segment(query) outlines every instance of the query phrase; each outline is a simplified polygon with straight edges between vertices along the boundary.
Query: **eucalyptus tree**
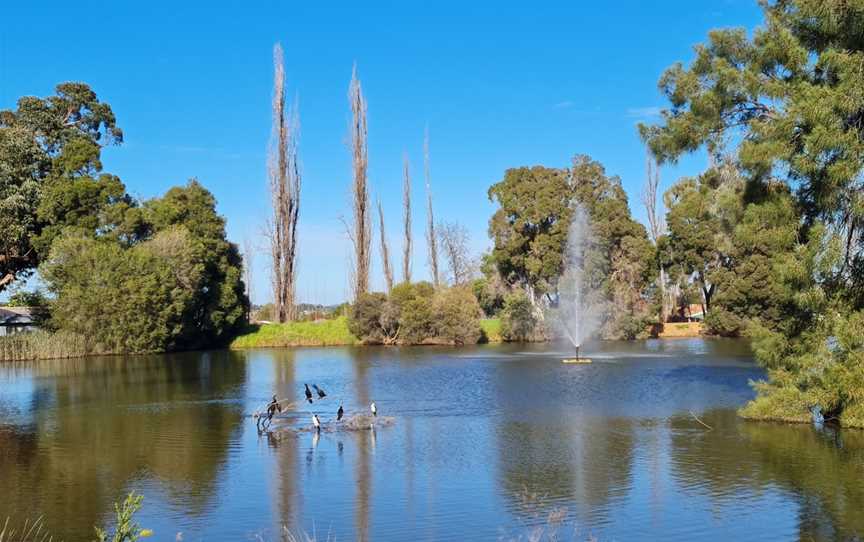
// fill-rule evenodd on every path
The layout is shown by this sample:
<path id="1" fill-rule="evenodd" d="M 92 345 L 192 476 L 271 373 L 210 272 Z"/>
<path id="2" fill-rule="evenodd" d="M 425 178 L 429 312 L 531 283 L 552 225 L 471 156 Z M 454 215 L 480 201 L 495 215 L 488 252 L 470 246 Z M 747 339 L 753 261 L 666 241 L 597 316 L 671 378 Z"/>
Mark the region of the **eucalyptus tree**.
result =
<path id="1" fill-rule="evenodd" d="M 0 110 L 0 292 L 17 279 L 29 276 L 48 254 L 52 242 L 64 228 L 76 228 L 91 235 L 111 236 L 128 243 L 143 234 L 140 215 L 129 211 L 135 206 L 118 177 L 102 172 L 101 151 L 104 146 L 122 144 L 123 134 L 109 105 L 101 101 L 90 87 L 82 83 L 63 83 L 57 85 L 55 94 L 45 98 L 26 96 L 19 99 L 15 110 Z"/>

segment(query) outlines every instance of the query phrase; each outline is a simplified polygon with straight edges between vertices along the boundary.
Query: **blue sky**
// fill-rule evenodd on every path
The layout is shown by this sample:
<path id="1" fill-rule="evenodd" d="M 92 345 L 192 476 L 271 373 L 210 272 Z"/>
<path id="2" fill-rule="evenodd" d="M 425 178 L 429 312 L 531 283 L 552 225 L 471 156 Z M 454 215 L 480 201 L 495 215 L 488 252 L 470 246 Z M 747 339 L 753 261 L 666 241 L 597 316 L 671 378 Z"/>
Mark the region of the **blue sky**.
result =
<path id="1" fill-rule="evenodd" d="M 428 277 L 423 236 L 422 140 L 425 125 L 430 130 L 432 180 L 437 218 L 466 225 L 476 253 L 488 248 L 487 221 L 494 209 L 485 193 L 507 168 L 524 165 L 566 166 L 572 154 L 589 154 L 623 179 L 635 217 L 644 220 L 638 197 L 644 177 L 645 153 L 634 126 L 666 106 L 655 84 L 665 67 L 692 59 L 692 46 L 704 40 L 709 28 L 757 25 L 761 16 L 755 0 L 581 3 L 465 2 L 334 3 L 262 0 L 253 2 L 97 2 L 78 0 L 71 2 L 7 2 L 0 37 L 0 108 L 11 108 L 20 95 L 49 95 L 56 83 L 69 80 L 85 81 L 113 108 L 126 137 L 124 145 L 104 151 L 105 169 L 122 177 L 132 195 L 149 199 L 195 175 L 216 195 L 232 241 L 256 238 L 262 252 L 255 259 L 254 301 L 263 302 L 269 295 L 266 248 L 258 233 L 268 210 L 265 159 L 270 126 L 273 44 L 279 40 L 284 48 L 288 90 L 299 98 L 302 133 L 303 192 L 301 205 L 299 299 L 333 304 L 347 298 L 346 258 L 350 249 L 339 218 L 349 214 L 350 165 L 347 144 L 348 107 L 346 95 L 352 64 L 356 61 L 368 104 L 370 180 L 374 197 L 382 197 L 392 253 L 400 254 L 401 154 L 408 152 L 414 179 L 414 278 Z M 704 157 L 695 155 L 663 171 L 663 187 L 704 167 Z M 376 243 L 373 286 L 383 285 Z"/>

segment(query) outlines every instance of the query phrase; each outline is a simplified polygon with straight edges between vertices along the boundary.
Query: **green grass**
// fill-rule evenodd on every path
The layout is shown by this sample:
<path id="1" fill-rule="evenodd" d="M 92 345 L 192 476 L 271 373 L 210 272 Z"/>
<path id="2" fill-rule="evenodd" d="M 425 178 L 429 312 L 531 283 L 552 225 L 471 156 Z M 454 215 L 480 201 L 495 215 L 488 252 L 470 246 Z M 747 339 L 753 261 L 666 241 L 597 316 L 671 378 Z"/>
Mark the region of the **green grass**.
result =
<path id="1" fill-rule="evenodd" d="M 492 318 L 488 319 L 480 319 L 480 325 L 487 342 L 493 343 L 502 342 L 501 329 L 501 320 L 497 318 Z"/>
<path id="2" fill-rule="evenodd" d="M 311 322 L 293 322 L 282 324 L 262 324 L 248 333 L 239 336 L 231 343 L 230 348 L 235 349 L 299 346 L 330 346 L 358 344 L 358 340 L 348 330 L 347 318 L 343 316 L 334 319 Z"/>

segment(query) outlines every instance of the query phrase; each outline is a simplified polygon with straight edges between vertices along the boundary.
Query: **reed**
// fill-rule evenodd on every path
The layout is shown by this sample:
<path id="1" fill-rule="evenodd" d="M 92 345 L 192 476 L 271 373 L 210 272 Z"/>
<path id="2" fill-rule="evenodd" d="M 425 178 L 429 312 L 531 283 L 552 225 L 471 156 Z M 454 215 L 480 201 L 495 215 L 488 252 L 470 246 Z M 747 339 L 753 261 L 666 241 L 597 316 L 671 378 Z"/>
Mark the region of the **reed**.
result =
<path id="1" fill-rule="evenodd" d="M 89 354 L 95 353 L 84 336 L 70 332 L 60 331 L 55 332 L 41 331 L 35 331 L 0 337 L 0 361 L 20 361 L 44 359 L 61 359 L 85 356 Z"/>
<path id="2" fill-rule="evenodd" d="M 0 542 L 51 542 L 53 539 L 52 535 L 48 532 L 44 525 L 41 516 L 33 521 L 25 520 L 23 526 L 20 530 L 10 525 L 10 518 L 7 518 L 0 529 Z"/>

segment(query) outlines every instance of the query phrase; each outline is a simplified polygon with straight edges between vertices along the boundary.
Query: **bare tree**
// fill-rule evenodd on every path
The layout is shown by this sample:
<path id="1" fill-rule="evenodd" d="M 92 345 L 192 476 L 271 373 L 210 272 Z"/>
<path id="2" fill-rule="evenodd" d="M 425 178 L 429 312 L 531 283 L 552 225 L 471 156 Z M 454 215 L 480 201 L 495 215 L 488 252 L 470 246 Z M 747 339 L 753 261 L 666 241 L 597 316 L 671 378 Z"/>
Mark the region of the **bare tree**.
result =
<path id="1" fill-rule="evenodd" d="M 660 184 L 660 173 L 659 166 L 649 151 L 646 160 L 646 178 L 641 198 L 646 211 L 649 227 L 649 232 L 653 241 L 656 245 L 660 236 L 664 234 L 666 226 L 662 213 L 658 213 L 657 204 L 657 191 Z M 659 272 L 658 281 L 661 297 L 661 323 L 666 321 L 671 311 L 672 303 L 667 287 L 666 270 L 661 266 Z"/>
<path id="2" fill-rule="evenodd" d="M 353 181 L 352 186 L 353 208 L 353 222 L 348 232 L 354 246 L 353 291 L 355 300 L 362 294 L 368 291 L 371 259 L 371 219 L 367 179 L 367 136 L 366 103 L 362 91 L 361 84 L 357 76 L 356 63 L 353 69 L 348 95 L 352 118 L 350 134 L 352 148 L 352 165 Z"/>
<path id="3" fill-rule="evenodd" d="M 411 219 L 411 185 L 408 156 L 406 152 L 403 156 L 403 197 L 404 233 L 403 256 L 403 282 L 411 283 L 411 260 L 412 242 Z"/>
<path id="4" fill-rule="evenodd" d="M 386 238 L 384 218 L 383 210 L 380 199 L 379 199 L 377 203 L 379 218 L 380 242 L 380 249 L 386 283 L 387 291 L 392 290 L 393 284 L 393 273 L 390 261 L 388 244 Z"/>
<path id="5" fill-rule="evenodd" d="M 244 236 L 243 241 L 243 277 L 246 293 L 250 308 L 247 314 L 247 319 L 251 319 L 251 311 L 253 291 L 253 285 L 252 285 L 255 250 L 254 244 L 252 240 L 249 236 Z"/>
<path id="6" fill-rule="evenodd" d="M 466 228 L 457 222 L 443 222 L 438 224 L 438 234 L 442 253 L 450 273 L 449 279 L 454 286 L 466 283 L 471 279 L 473 264 L 470 255 L 469 243 L 470 237 Z"/>
<path id="7" fill-rule="evenodd" d="M 433 211 L 432 200 L 429 147 L 429 132 L 427 126 L 424 133 L 424 171 L 427 200 L 427 229 L 426 234 L 428 250 L 428 255 L 433 283 L 436 288 L 440 285 L 440 277 L 438 263 L 438 252 Z"/>
<path id="8" fill-rule="evenodd" d="M 286 106 L 284 65 L 281 44 L 274 45 L 274 93 L 272 107 L 272 130 L 270 147 L 268 151 L 268 165 L 269 185 L 271 196 L 272 216 L 267 222 L 266 229 L 270 242 L 272 265 L 272 280 L 275 311 L 277 320 L 281 323 L 295 318 L 297 236 L 301 183 L 298 153 L 299 127 L 299 114 L 296 100 L 293 106 Z"/>

